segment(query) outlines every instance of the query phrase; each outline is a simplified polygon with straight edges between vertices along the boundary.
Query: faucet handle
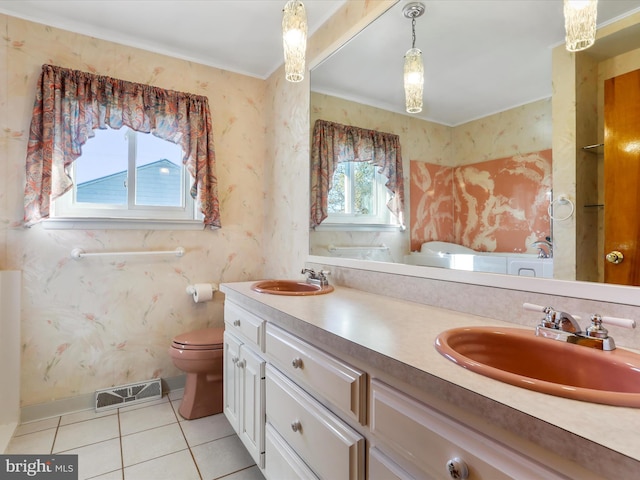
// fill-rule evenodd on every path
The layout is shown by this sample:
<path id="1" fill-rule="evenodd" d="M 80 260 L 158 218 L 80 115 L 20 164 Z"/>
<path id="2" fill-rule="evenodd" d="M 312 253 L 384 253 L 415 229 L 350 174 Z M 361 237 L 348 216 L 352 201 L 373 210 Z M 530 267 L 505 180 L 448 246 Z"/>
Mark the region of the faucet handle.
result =
<path id="1" fill-rule="evenodd" d="M 523 308 L 526 310 L 540 312 L 544 313 L 548 313 L 553 310 L 553 307 L 546 307 L 539 305 L 528 303 L 523 303 Z"/>
<path id="2" fill-rule="evenodd" d="M 605 316 L 601 316 L 596 314 L 591 317 L 593 323 L 594 317 L 599 317 L 602 323 L 612 326 L 616 326 L 625 328 L 629 328 L 631 329 L 636 328 L 636 324 L 635 320 L 616 317 Z"/>

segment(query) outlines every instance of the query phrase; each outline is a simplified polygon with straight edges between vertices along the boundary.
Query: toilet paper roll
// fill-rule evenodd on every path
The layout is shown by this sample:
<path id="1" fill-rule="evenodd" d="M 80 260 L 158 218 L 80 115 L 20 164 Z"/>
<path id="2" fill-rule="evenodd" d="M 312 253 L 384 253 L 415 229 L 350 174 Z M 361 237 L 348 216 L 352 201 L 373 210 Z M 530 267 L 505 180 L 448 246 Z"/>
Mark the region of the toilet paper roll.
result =
<path id="1" fill-rule="evenodd" d="M 208 301 L 212 299 L 214 290 L 213 285 L 209 283 L 204 284 L 195 284 L 193 287 L 194 292 L 193 293 L 193 299 L 195 303 L 199 303 Z"/>

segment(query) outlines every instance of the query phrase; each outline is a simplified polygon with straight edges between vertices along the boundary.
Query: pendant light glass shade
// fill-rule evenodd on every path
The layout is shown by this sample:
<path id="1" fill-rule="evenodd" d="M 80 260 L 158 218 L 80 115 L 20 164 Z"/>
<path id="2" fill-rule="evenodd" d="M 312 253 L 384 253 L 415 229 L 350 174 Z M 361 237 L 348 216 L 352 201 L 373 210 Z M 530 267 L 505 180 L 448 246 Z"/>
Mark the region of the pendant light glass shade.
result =
<path id="1" fill-rule="evenodd" d="M 596 35 L 597 7 L 597 0 L 564 0 L 564 8 L 566 39 L 566 49 L 571 52 L 577 52 L 588 48 L 594 44 Z"/>
<path id="2" fill-rule="evenodd" d="M 305 60 L 307 37 L 307 21 L 305 8 L 303 4 L 300 0 L 289 0 L 283 9 L 282 28 L 285 66 L 285 74 L 286 80 L 293 82 L 299 82 L 303 80 L 305 71 Z"/>
<path id="3" fill-rule="evenodd" d="M 412 48 L 405 53 L 404 62 L 404 82 L 406 109 L 407 113 L 418 113 L 422 111 L 423 101 L 424 70 L 421 50 L 417 48 Z"/>

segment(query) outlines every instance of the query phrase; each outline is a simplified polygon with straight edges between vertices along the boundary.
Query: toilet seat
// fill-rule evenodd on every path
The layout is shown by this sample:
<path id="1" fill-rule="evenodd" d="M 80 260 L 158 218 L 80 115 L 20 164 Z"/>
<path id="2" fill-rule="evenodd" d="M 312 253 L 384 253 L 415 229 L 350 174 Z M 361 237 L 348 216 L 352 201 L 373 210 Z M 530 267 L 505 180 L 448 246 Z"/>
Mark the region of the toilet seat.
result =
<path id="1" fill-rule="evenodd" d="M 172 340 L 172 347 L 177 349 L 186 350 L 217 350 L 223 348 L 223 342 L 224 328 L 207 328 L 178 335 Z"/>

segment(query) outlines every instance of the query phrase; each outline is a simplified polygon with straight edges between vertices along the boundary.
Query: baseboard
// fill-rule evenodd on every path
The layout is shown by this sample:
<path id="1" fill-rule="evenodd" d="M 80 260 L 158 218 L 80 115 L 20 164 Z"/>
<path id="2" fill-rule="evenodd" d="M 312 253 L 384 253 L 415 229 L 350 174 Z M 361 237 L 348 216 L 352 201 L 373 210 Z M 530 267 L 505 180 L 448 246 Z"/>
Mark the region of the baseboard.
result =
<path id="1" fill-rule="evenodd" d="M 50 402 L 22 407 L 20 417 L 21 423 L 25 423 L 86 410 L 94 410 L 95 404 L 95 391 L 87 394 L 56 400 Z M 166 378 L 161 379 L 163 392 L 163 396 L 169 393 L 173 390 L 184 388 L 186 376 L 183 375 Z"/>

